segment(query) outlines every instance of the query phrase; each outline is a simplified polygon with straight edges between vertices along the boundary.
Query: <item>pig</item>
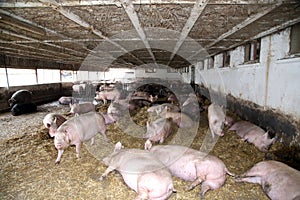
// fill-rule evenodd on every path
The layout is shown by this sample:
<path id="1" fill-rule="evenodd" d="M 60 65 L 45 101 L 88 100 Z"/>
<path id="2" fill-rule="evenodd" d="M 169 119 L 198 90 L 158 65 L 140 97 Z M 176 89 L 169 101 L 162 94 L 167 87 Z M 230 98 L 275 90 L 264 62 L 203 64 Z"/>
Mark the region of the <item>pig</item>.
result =
<path id="1" fill-rule="evenodd" d="M 95 105 L 93 103 L 89 102 L 84 102 L 86 103 L 81 103 L 69 104 L 70 108 L 70 113 L 75 114 L 81 114 L 93 111 L 95 111 Z"/>
<path id="2" fill-rule="evenodd" d="M 176 104 L 177 105 L 178 104 L 178 100 L 176 96 L 177 95 L 175 95 L 171 93 L 169 93 L 168 96 L 167 101 L 171 102 L 172 104 Z"/>
<path id="3" fill-rule="evenodd" d="M 54 144 L 58 151 L 58 155 L 55 164 L 59 164 L 63 153 L 66 148 L 70 145 L 76 145 L 76 157 L 79 158 L 80 156 L 80 149 L 83 142 L 86 141 L 91 140 L 91 144 L 93 144 L 95 135 L 100 131 L 104 138 L 107 142 L 109 141 L 106 135 L 106 131 L 105 120 L 103 116 L 99 113 L 93 112 L 89 112 L 72 118 L 64 122 L 57 130 L 54 137 Z"/>
<path id="4" fill-rule="evenodd" d="M 16 104 L 31 103 L 32 103 L 32 93 L 30 91 L 26 90 L 19 90 L 15 92 L 8 101 L 9 104 L 11 108 Z"/>
<path id="5" fill-rule="evenodd" d="M 80 84 L 75 84 L 72 86 L 73 92 L 80 94 L 82 93 L 84 89 L 84 85 Z"/>
<path id="6" fill-rule="evenodd" d="M 168 136 L 174 132 L 174 127 L 172 121 L 172 119 L 170 118 L 164 119 L 166 118 L 160 118 L 154 121 L 155 122 L 149 123 L 147 120 L 147 126 L 146 124 L 147 130 L 147 131 L 145 135 L 144 134 L 144 138 L 146 138 L 153 142 L 159 142 L 160 144 L 164 142 L 164 141 Z"/>
<path id="7" fill-rule="evenodd" d="M 256 164 L 244 174 L 236 178 L 236 182 L 244 182 L 257 183 L 261 185 L 263 190 L 271 200 L 282 200 L 280 199 L 289 200 L 293 200 L 300 199 L 300 171 L 294 169 L 283 163 L 277 161 L 273 161 L 261 161 Z"/>
<path id="8" fill-rule="evenodd" d="M 43 123 L 46 128 L 49 129 L 49 135 L 52 137 L 54 137 L 56 131 L 60 125 L 66 121 L 66 118 L 60 114 L 52 113 L 50 113 L 46 115 L 43 120 Z"/>
<path id="9" fill-rule="evenodd" d="M 266 133 L 263 129 L 256 125 L 246 121 L 238 121 L 240 122 L 236 122 L 229 130 L 233 130 L 241 137 L 243 141 L 246 141 L 255 145 L 259 150 L 263 152 L 267 152 L 271 144 L 273 144 L 275 141 L 275 137 L 271 139 L 272 138 L 269 138 L 268 130 Z"/>
<path id="10" fill-rule="evenodd" d="M 223 136 L 224 134 L 223 130 L 224 126 L 225 118 L 225 114 L 222 107 L 216 104 L 212 103 L 208 108 L 208 116 L 209 126 L 212 136 L 213 139 L 215 135 Z"/>
<path id="11" fill-rule="evenodd" d="M 108 114 L 120 115 L 122 113 L 127 110 L 132 110 L 134 106 L 129 103 L 128 100 L 124 99 L 125 100 L 120 100 L 112 102 L 111 103 L 108 108 L 107 111 Z"/>
<path id="12" fill-rule="evenodd" d="M 234 123 L 234 121 L 232 117 L 226 115 L 225 118 L 225 120 L 224 125 L 228 127 L 231 127 Z"/>
<path id="13" fill-rule="evenodd" d="M 164 118 L 172 118 L 173 122 L 176 123 L 179 128 L 188 128 L 194 125 L 193 121 L 190 117 L 183 113 L 179 112 L 173 112 L 167 111 L 167 109 L 164 110 L 164 111 L 160 113 L 160 116 Z"/>
<path id="14" fill-rule="evenodd" d="M 102 175 L 100 179 L 102 181 L 111 171 L 117 170 L 122 176 L 124 181 L 130 188 L 134 190 L 137 194 L 136 200 L 149 199 L 158 200 L 162 200 L 166 199 L 171 195 L 173 191 L 175 192 L 171 175 L 168 169 L 158 160 L 154 156 L 148 152 L 143 150 L 137 149 L 122 149 L 122 145 L 119 141 L 115 146 L 115 148 L 112 154 L 103 159 L 104 164 L 108 166 L 106 170 Z"/>
<path id="15" fill-rule="evenodd" d="M 159 145 L 152 147 L 151 143 L 148 139 L 145 145 L 145 149 L 148 150 L 166 166 L 170 170 L 171 174 L 186 181 L 190 181 L 192 182 L 188 189 L 191 190 L 197 186 L 197 185 L 202 184 L 202 188 L 200 193 L 200 197 L 203 198 L 205 194 L 208 190 L 212 190 L 220 188 L 224 184 L 226 180 L 226 173 L 232 176 L 236 176 L 233 173 L 229 172 L 224 163 L 218 157 L 211 155 L 189 148 L 185 146 L 175 145 Z"/>
<path id="16" fill-rule="evenodd" d="M 75 103 L 76 103 L 80 102 L 76 99 L 72 97 L 71 97 L 64 96 L 60 97 L 58 101 L 59 103 L 59 104 L 63 105 L 67 105 Z"/>
<path id="17" fill-rule="evenodd" d="M 105 120 L 105 124 L 111 124 L 117 121 L 119 118 L 118 116 L 111 114 L 103 114 L 102 112 L 102 116 L 103 116 Z"/>
<path id="18" fill-rule="evenodd" d="M 147 112 L 151 113 L 154 112 L 158 115 L 163 112 L 164 109 L 167 109 L 167 111 L 175 112 L 179 112 L 180 110 L 180 108 L 176 105 L 168 103 L 162 103 L 164 104 L 156 105 L 152 106 L 147 109 Z"/>
<path id="19" fill-rule="evenodd" d="M 108 91 L 104 91 L 96 92 L 96 95 L 95 100 L 102 100 L 104 104 L 107 104 L 107 100 L 111 100 L 111 101 L 115 100 L 119 100 L 121 95 L 120 91 L 116 89 L 115 89 Z"/>
<path id="20" fill-rule="evenodd" d="M 36 112 L 37 111 L 37 107 L 36 104 L 32 103 L 17 103 L 16 105 L 15 103 L 11 110 L 12 115 L 15 116 L 16 116 L 28 113 Z"/>

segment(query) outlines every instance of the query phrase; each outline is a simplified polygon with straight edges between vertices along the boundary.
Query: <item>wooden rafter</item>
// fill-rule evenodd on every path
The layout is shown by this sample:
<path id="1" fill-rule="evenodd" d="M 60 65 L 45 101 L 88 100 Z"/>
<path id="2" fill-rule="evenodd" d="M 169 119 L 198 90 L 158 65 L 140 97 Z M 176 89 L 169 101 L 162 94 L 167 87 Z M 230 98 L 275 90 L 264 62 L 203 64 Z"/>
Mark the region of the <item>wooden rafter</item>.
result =
<path id="1" fill-rule="evenodd" d="M 178 40 L 170 57 L 169 65 L 172 60 L 177 52 L 180 48 L 186 39 L 189 33 L 193 27 L 195 23 L 205 8 L 209 0 L 197 0 L 193 8 L 192 9 L 190 16 L 187 21 L 181 32 Z"/>
<path id="2" fill-rule="evenodd" d="M 154 63 L 156 63 L 156 60 L 154 55 L 152 51 L 143 28 L 141 25 L 137 14 L 132 3 L 131 4 L 131 0 L 125 1 L 126 0 L 121 0 L 122 5 L 124 9 L 131 21 L 142 41 L 151 57 Z"/>

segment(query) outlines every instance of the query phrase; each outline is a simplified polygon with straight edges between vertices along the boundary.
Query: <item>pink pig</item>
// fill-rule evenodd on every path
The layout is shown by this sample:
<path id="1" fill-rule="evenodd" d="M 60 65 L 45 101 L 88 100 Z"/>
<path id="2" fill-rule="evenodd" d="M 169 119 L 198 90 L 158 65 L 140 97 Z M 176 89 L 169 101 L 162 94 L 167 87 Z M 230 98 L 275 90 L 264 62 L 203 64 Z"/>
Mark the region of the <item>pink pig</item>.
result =
<path id="1" fill-rule="evenodd" d="M 112 89 L 114 90 L 106 90 L 98 92 L 96 92 L 96 95 L 95 100 L 102 100 L 104 104 L 107 104 L 107 100 L 119 100 L 121 95 L 120 91 L 116 89 Z"/>
<path id="2" fill-rule="evenodd" d="M 235 175 L 231 173 L 227 170 L 225 165 L 218 157 L 201 152 L 184 146 L 174 145 L 158 145 L 153 147 L 149 139 L 145 144 L 145 149 L 149 150 L 153 154 L 170 170 L 171 174 L 184 180 L 192 182 L 188 189 L 190 190 L 197 186 L 197 185 L 202 184 L 200 196 L 204 198 L 204 194 L 209 190 L 219 189 L 226 181 L 226 174 L 233 176 Z"/>
<path id="3" fill-rule="evenodd" d="M 72 118 L 64 122 L 57 130 L 55 134 L 54 142 L 55 146 L 58 150 L 58 154 L 55 164 L 59 164 L 62 155 L 65 149 L 70 145 L 76 145 L 76 157 L 79 158 L 80 150 L 82 143 L 91 139 L 91 144 L 93 144 L 95 135 L 99 132 L 101 132 L 105 140 L 109 141 L 106 136 L 106 130 L 105 121 L 104 117 L 100 114 L 95 112 L 88 112 L 90 113 L 83 114 Z"/>
<path id="4" fill-rule="evenodd" d="M 193 126 L 194 122 L 193 121 L 190 117 L 185 114 L 181 112 L 173 112 L 167 111 L 167 108 L 165 108 L 159 115 L 164 118 L 172 118 L 173 122 L 177 124 L 178 127 L 183 128 L 188 128 L 192 126 Z"/>
<path id="5" fill-rule="evenodd" d="M 85 103 L 81 103 L 69 104 L 71 111 L 70 109 L 70 113 L 75 114 L 81 114 L 93 111 L 95 111 L 95 105 L 93 103 L 89 102 L 83 102 Z"/>
<path id="6" fill-rule="evenodd" d="M 163 143 L 166 138 L 175 131 L 173 126 L 172 119 L 170 118 L 166 119 L 164 118 L 160 118 L 151 123 L 147 122 L 147 131 L 145 135 L 144 134 L 144 138 L 148 138 L 150 141 L 155 142 Z"/>
<path id="7" fill-rule="evenodd" d="M 253 144 L 261 151 L 266 153 L 269 147 L 269 146 L 275 142 L 275 138 L 270 139 L 267 131 L 266 133 L 263 129 L 256 125 L 246 121 L 238 121 L 240 122 L 236 122 L 229 130 L 235 130 L 236 132 L 243 140 Z"/>
<path id="8" fill-rule="evenodd" d="M 225 114 L 222 107 L 218 105 L 213 103 L 208 108 L 208 116 L 209 126 L 213 139 L 215 134 L 216 135 L 223 136 L 224 134 L 223 130 L 225 121 Z"/>
<path id="9" fill-rule="evenodd" d="M 157 159 L 150 153 L 146 151 L 138 149 L 122 149 L 122 145 L 119 141 L 115 146 L 114 152 L 103 159 L 104 164 L 108 166 L 108 167 L 99 180 L 102 180 L 111 172 L 115 170 L 119 172 L 122 176 L 126 184 L 137 193 L 136 200 L 152 199 L 153 200 L 162 200 L 166 199 L 171 195 L 173 191 L 175 192 L 171 175 L 168 169 Z"/>
<path id="10" fill-rule="evenodd" d="M 257 183 L 261 185 L 263 190 L 268 196 L 272 200 L 293 200 L 300 199 L 300 171 L 294 169 L 283 163 L 276 161 L 261 161 L 255 165 L 245 173 L 237 178 L 236 177 L 236 182 L 244 182 Z"/>

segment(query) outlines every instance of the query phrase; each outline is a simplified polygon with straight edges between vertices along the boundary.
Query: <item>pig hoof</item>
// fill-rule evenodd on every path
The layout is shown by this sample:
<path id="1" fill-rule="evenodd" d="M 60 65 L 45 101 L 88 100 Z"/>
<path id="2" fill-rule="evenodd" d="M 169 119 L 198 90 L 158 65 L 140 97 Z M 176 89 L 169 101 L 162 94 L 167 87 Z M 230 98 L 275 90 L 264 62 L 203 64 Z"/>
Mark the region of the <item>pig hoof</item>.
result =
<path id="1" fill-rule="evenodd" d="M 56 161 L 55 163 L 56 165 L 60 164 L 60 161 Z"/>
<path id="2" fill-rule="evenodd" d="M 103 181 L 105 178 L 105 176 L 102 176 L 98 179 L 101 181 Z"/>

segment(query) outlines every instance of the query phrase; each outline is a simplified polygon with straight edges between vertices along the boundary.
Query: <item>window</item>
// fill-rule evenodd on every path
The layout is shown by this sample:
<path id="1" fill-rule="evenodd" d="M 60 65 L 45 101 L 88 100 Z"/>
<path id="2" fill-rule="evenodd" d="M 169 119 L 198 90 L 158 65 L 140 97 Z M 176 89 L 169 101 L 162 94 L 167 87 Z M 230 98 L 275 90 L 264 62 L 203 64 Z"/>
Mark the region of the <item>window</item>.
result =
<path id="1" fill-rule="evenodd" d="M 176 73 L 178 71 L 174 68 L 168 67 L 167 69 L 167 73 Z"/>
<path id="2" fill-rule="evenodd" d="M 60 70 L 43 69 L 37 69 L 37 73 L 38 81 L 39 84 L 48 83 L 60 82 Z"/>
<path id="3" fill-rule="evenodd" d="M 300 23 L 298 23 L 296 24 L 291 27 L 290 42 L 290 54 L 299 54 L 300 52 Z"/>
<path id="4" fill-rule="evenodd" d="M 64 82 L 72 82 L 74 81 L 73 76 L 74 78 L 73 73 L 73 71 L 71 70 L 62 70 L 61 73 L 61 81 Z"/>
<path id="5" fill-rule="evenodd" d="M 222 67 L 229 67 L 230 65 L 230 51 L 227 51 L 223 53 L 223 63 Z"/>
<path id="6" fill-rule="evenodd" d="M 28 85 L 33 85 L 37 83 L 36 76 L 36 71 L 33 69 L 21 69 L 7 68 L 7 72 L 8 76 L 9 86 L 13 86 Z M 2 79 L 6 82 L 6 78 Z M 2 78 L 2 71 L 1 73 L 1 80 Z M 7 85 L 7 83 L 5 83 L 5 88 Z M 5 75 L 4 73 L 4 77 L 6 77 L 6 73 Z M 1 82 L 2 85 L 2 80 Z"/>
<path id="7" fill-rule="evenodd" d="M 146 70 L 145 68 L 145 73 L 156 73 L 156 69 L 154 68 L 147 68 Z"/>
<path id="8" fill-rule="evenodd" d="M 260 40 L 256 40 L 250 43 L 247 43 L 245 46 L 244 62 L 246 63 L 248 62 L 252 63 L 253 62 L 259 62 L 260 54 Z"/>
<path id="9" fill-rule="evenodd" d="M 207 69 L 215 68 L 214 67 L 214 57 L 210 57 L 209 59 L 208 57 L 208 64 Z"/>

